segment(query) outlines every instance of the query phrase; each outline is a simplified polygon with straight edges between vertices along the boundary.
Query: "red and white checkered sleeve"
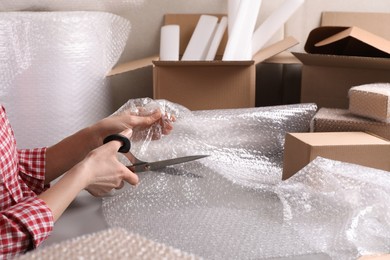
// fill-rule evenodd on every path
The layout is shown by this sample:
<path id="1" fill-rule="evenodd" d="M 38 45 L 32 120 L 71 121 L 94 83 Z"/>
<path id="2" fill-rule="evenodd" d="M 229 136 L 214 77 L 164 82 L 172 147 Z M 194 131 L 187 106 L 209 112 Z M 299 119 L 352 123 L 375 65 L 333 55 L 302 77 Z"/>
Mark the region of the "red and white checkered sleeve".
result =
<path id="1" fill-rule="evenodd" d="M 28 186 L 32 190 L 38 195 L 48 188 L 48 185 L 45 186 L 44 182 L 45 180 L 45 167 L 46 151 L 46 147 L 43 148 L 25 149 L 18 150 L 19 164 L 19 172 L 21 177 Z"/>
<path id="2" fill-rule="evenodd" d="M 30 197 L 5 210 L 0 212 L 0 259 L 3 255 L 6 259 L 8 258 L 24 252 L 30 249 L 35 248 L 41 244 L 49 235 L 53 228 L 54 222 L 53 216 L 51 210 L 49 209 L 44 201 L 36 197 Z"/>

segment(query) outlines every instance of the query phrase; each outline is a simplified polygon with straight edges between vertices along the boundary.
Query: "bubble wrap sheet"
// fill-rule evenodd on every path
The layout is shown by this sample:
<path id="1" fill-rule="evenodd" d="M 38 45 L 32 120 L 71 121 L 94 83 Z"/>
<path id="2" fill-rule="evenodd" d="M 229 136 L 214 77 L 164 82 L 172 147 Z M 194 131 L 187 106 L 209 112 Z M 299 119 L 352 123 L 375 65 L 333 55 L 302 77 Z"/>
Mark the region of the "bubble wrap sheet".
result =
<path id="1" fill-rule="evenodd" d="M 113 14 L 98 12 L 1 12 L 0 17 L 0 103 L 5 106 L 8 116 L 13 127 L 19 148 L 37 147 L 51 145 L 74 132 L 110 114 L 112 107 L 108 80 L 105 76 L 119 58 L 127 41 L 130 30 L 130 25 L 129 21 Z"/>
<path id="2" fill-rule="evenodd" d="M 318 157 L 306 167 L 292 177 L 277 186 L 275 190 L 283 204 L 284 228 L 300 239 L 302 244 L 307 244 L 312 252 L 325 252 L 334 259 L 355 259 L 361 255 L 369 255 L 390 253 L 390 176 L 388 172 Z"/>
<path id="3" fill-rule="evenodd" d="M 348 91 L 349 101 L 349 111 L 354 114 L 383 122 L 390 123 L 390 83 L 373 83 L 369 84 L 361 85 L 353 87 Z"/>
<path id="4" fill-rule="evenodd" d="M 113 228 L 79 237 L 54 245 L 33 251 L 16 258 L 20 260 L 27 259 L 52 260 L 67 259 L 103 259 L 112 260 L 129 259 L 138 260 L 163 259 L 192 260 L 201 259 L 193 255 L 171 247 L 150 240 L 138 235 L 129 233 L 126 230 L 118 228 Z"/>
<path id="5" fill-rule="evenodd" d="M 282 206 L 276 194 L 267 190 L 281 181 L 282 154 L 285 132 L 308 131 L 310 121 L 316 110 L 316 106 L 311 104 L 227 110 L 191 111 L 177 105 L 164 102 L 163 106 L 165 111 L 175 114 L 178 118 L 174 124 L 175 130 L 170 134 L 157 141 L 147 142 L 133 142 L 132 152 L 142 160 L 151 161 L 193 154 L 209 154 L 207 158 L 164 169 L 158 172 L 148 172 L 140 174 L 140 183 L 137 188 L 128 187 L 118 194 L 103 200 L 103 213 L 110 226 L 121 227 L 149 238 L 209 259 L 248 259 L 300 253 L 301 241 L 291 239 L 282 228 L 283 219 Z M 286 250 L 281 253 L 280 244 Z M 275 246 L 277 240 L 280 246 Z"/>
<path id="6" fill-rule="evenodd" d="M 34 11 L 41 11 L 45 10 L 52 11 L 77 11 L 81 10 L 86 11 L 105 11 L 109 12 L 122 11 L 128 8 L 133 8 L 144 4 L 145 0 L 85 0 L 81 1 L 77 0 L 27 0 L 2 0 L 0 3 L 0 10 L 13 11 L 27 10 Z"/>

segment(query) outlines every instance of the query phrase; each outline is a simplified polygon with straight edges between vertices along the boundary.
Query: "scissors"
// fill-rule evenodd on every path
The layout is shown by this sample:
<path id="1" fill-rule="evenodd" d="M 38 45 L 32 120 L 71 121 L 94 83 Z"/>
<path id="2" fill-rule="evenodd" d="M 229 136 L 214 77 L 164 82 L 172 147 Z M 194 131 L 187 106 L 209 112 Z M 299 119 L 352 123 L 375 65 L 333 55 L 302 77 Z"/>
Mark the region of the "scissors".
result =
<path id="1" fill-rule="evenodd" d="M 152 171 L 164 168 L 168 166 L 174 165 L 196 160 L 210 156 L 208 155 L 196 155 L 180 157 L 164 160 L 152 162 L 145 162 L 138 159 L 130 152 L 131 144 L 129 139 L 125 136 L 121 134 L 114 134 L 106 137 L 103 141 L 104 144 L 111 141 L 116 140 L 122 142 L 122 146 L 119 148 L 118 152 L 123 153 L 128 153 L 130 157 L 129 159 L 133 165 L 125 166 L 133 172 L 137 173 L 139 172 Z"/>

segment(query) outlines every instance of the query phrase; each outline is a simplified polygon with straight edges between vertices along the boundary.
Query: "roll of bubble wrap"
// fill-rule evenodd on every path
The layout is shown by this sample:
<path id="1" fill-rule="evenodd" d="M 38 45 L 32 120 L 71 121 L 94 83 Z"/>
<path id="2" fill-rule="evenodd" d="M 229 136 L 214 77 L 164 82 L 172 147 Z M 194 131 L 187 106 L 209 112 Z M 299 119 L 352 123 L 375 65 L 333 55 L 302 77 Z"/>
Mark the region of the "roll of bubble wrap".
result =
<path id="1" fill-rule="evenodd" d="M 196 260 L 200 258 L 193 255 L 160 243 L 155 242 L 139 235 L 126 232 L 126 230 L 118 228 L 112 228 L 102 231 L 74 238 L 51 246 L 40 248 L 39 249 L 20 256 L 14 259 L 22 260 L 25 259 L 30 259 L 48 260 L 52 259 L 58 260 L 62 259 L 66 260 L 71 259 L 105 259 L 126 260 L 130 259 L 134 260 L 157 259 Z"/>
<path id="2" fill-rule="evenodd" d="M 106 74 L 118 60 L 125 46 L 130 30 L 130 24 L 127 20 L 112 14 L 100 12 L 2 12 L 0 18 L 0 101 L 5 107 L 16 137 L 19 148 L 25 148 L 51 145 L 80 129 L 108 115 L 112 108 L 109 85 Z"/>
<path id="3" fill-rule="evenodd" d="M 144 4 L 145 0 L 85 0 L 81 1 L 77 0 L 58 0 L 54 1 L 50 0 L 28 0 L 30 1 L 22 0 L 2 0 L 0 3 L 0 10 L 9 11 L 19 11 L 23 10 L 36 11 L 92 11 L 115 12 L 120 12 L 129 8 L 133 8 Z"/>

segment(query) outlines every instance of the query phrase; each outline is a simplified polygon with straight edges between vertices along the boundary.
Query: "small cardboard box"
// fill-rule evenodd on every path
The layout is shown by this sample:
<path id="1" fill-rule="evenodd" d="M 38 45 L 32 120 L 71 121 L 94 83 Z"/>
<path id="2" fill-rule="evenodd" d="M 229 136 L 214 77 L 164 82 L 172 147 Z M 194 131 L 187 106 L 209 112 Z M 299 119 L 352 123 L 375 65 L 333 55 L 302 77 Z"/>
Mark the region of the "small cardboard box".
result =
<path id="1" fill-rule="evenodd" d="M 182 105 L 192 110 L 220 109 L 255 107 L 256 90 L 256 64 L 284 51 L 298 43 L 292 36 L 285 39 L 259 51 L 250 61 L 220 61 L 227 41 L 227 36 L 225 35 L 217 52 L 217 58 L 213 61 L 161 61 L 154 57 L 122 64 L 113 69 L 109 75 L 113 75 L 136 69 L 153 63 L 153 99 L 165 99 Z M 164 25 L 173 24 L 178 24 L 180 27 L 180 57 L 184 52 L 186 47 L 197 24 L 200 14 L 166 14 L 164 21 Z M 215 15 L 221 18 L 222 15 Z"/>
<path id="2" fill-rule="evenodd" d="M 306 53 L 293 53 L 303 64 L 302 70 L 301 93 L 301 102 L 315 102 L 319 107 L 342 108 L 348 108 L 348 91 L 351 87 L 369 83 L 386 82 L 390 82 L 390 60 L 388 40 L 390 39 L 389 30 L 384 30 L 387 26 L 384 20 L 378 21 L 380 19 L 390 20 L 390 14 L 362 13 L 348 13 L 324 12 L 322 18 L 322 31 L 318 30 L 313 34 L 309 36 L 305 48 Z M 323 42 L 321 47 L 318 43 L 327 38 L 327 42 Z M 378 30 L 379 25 L 383 30 Z M 320 51 L 313 51 L 317 48 Z"/>
<path id="3" fill-rule="evenodd" d="M 304 167 L 318 156 L 334 160 L 357 164 L 364 166 L 390 171 L 390 142 L 386 140 L 370 134 L 362 132 L 321 132 L 316 133 L 287 133 L 285 140 L 283 171 L 282 179 L 286 180 Z"/>
<path id="4" fill-rule="evenodd" d="M 371 119 L 365 118 L 352 114 L 349 110 L 345 109 L 333 108 L 320 108 L 311 121 L 310 128 L 310 132 L 346 132 L 357 131 L 368 132 L 377 135 L 386 139 L 390 141 L 390 123 L 381 122 Z"/>

